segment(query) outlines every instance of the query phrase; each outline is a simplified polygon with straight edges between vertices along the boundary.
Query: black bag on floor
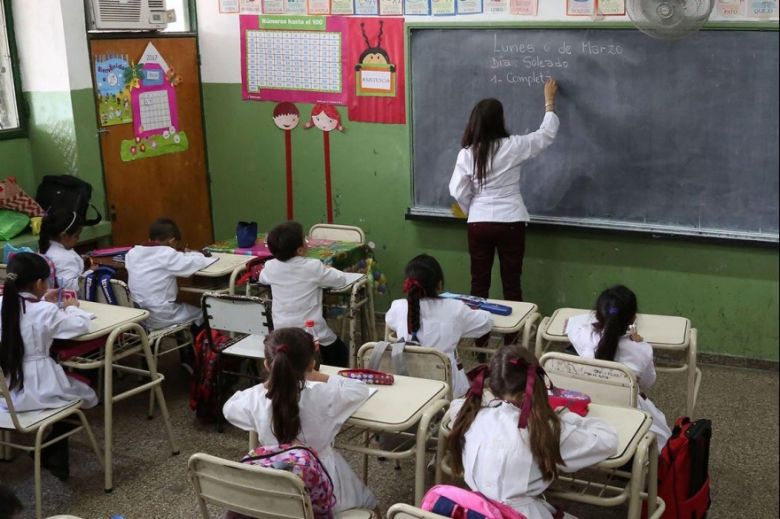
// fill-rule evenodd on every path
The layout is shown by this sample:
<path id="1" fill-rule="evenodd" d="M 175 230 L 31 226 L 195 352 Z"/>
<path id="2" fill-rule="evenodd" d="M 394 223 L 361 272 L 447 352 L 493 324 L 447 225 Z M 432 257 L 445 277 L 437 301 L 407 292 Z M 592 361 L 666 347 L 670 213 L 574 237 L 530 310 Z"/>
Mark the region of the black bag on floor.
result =
<path id="1" fill-rule="evenodd" d="M 92 191 L 92 186 L 79 178 L 71 175 L 46 175 L 39 186 L 36 195 L 36 200 L 45 211 L 57 210 L 74 211 L 82 220 L 86 226 L 96 225 L 102 220 L 102 216 L 95 206 L 90 203 Z M 96 218 L 88 219 L 86 214 L 90 206 L 97 214 Z"/>

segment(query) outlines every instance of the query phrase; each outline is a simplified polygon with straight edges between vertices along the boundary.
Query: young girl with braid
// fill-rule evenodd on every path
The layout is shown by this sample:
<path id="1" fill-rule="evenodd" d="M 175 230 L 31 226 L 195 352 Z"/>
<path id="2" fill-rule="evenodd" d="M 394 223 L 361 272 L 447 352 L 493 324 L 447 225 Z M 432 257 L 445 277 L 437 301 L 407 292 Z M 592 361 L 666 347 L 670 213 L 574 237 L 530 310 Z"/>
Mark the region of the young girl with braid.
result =
<path id="1" fill-rule="evenodd" d="M 315 346 L 311 335 L 299 328 L 280 328 L 271 333 L 265 340 L 265 364 L 270 376 L 266 382 L 236 393 L 224 405 L 223 414 L 229 422 L 242 429 L 257 432 L 260 445 L 271 445 L 298 442 L 315 449 L 332 480 L 337 501 L 334 509 L 336 513 L 353 508 L 375 509 L 377 505 L 374 495 L 355 474 L 345 460 L 333 447 L 333 443 L 344 422 L 358 409 L 369 396 L 369 388 L 363 382 L 338 376 L 331 376 L 315 371 Z"/>
<path id="2" fill-rule="evenodd" d="M 473 310 L 460 300 L 440 298 L 439 294 L 443 289 L 444 279 L 441 267 L 436 259 L 426 254 L 422 254 L 412 259 L 407 265 L 405 270 L 404 291 L 407 295 L 406 299 L 394 300 L 385 317 L 387 326 L 396 331 L 398 338 L 418 342 L 423 346 L 435 348 L 443 352 L 451 359 L 453 377 L 453 396 L 458 397 L 463 396 L 468 389 L 468 383 L 465 373 L 456 358 L 456 348 L 461 338 L 479 338 L 489 333 L 492 326 L 492 320 L 488 312 L 481 310 Z"/>
<path id="3" fill-rule="evenodd" d="M 595 312 L 569 318 L 565 327 L 569 340 L 579 356 L 618 362 L 625 365 L 635 373 L 640 391 L 648 391 L 656 381 L 652 346 L 643 340 L 633 325 L 636 319 L 637 309 L 637 300 L 635 294 L 624 285 L 617 285 L 603 291 L 597 299 Z M 637 407 L 651 415 L 654 420 L 650 431 L 656 434 L 659 450 L 663 448 L 672 433 L 667 423 L 665 416 L 643 392 L 637 400 Z"/>
<path id="4" fill-rule="evenodd" d="M 617 433 L 610 425 L 600 419 L 583 417 L 561 408 L 553 410 L 548 403 L 543 371 L 532 353 L 516 343 L 501 348 L 492 359 L 490 366 L 479 366 L 470 372 L 471 387 L 466 398 L 453 401 L 449 413 L 455 418 L 447 446 L 454 472 L 462 474 L 470 489 L 511 507 L 531 519 L 547 519 L 573 516 L 557 511 L 540 497 L 560 471 L 573 472 L 602 461 L 615 453 L 618 443 Z M 485 377 L 489 377 L 490 396 L 483 396 Z"/>

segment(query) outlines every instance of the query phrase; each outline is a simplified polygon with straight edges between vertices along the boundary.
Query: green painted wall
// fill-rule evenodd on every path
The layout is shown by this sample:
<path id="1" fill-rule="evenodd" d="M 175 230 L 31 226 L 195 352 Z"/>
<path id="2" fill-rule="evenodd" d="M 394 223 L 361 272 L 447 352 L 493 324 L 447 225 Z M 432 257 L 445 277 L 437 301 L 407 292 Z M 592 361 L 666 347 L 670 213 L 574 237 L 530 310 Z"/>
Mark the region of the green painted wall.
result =
<path id="1" fill-rule="evenodd" d="M 35 189 L 37 185 L 33 172 L 31 151 L 29 138 L 20 138 L 18 139 L 0 140 L 0 180 L 9 176 L 15 176 L 19 184 L 23 189 L 34 196 Z"/>
<path id="2" fill-rule="evenodd" d="M 699 330 L 700 351 L 778 360 L 778 248 L 675 240 L 583 230 L 530 228 L 523 281 L 526 299 L 538 303 L 544 315 L 561 306 L 590 306 L 601 288 L 622 281 L 637 292 L 642 312 L 688 316 Z M 378 310 L 385 310 L 392 298 L 399 297 L 404 262 L 420 252 L 433 253 L 443 264 L 449 290 L 468 291 L 469 277 L 464 224 L 405 221 L 404 214 L 410 200 L 408 133 L 405 126 L 345 122 L 346 132 L 331 134 L 331 147 L 336 223 L 360 225 L 377 247 L 376 256 L 390 283 L 390 294 L 377 300 Z M 242 102 L 239 84 L 204 84 L 204 106 L 216 237 L 230 236 L 238 220 L 256 219 L 263 230 L 285 219 L 284 162 L 283 133 L 272 124 L 273 103 Z M 303 130 L 303 123 L 292 134 L 296 218 L 307 227 L 324 219 L 325 209 L 323 179 L 322 134 L 318 129 Z M 496 267 L 492 295 L 501 297 Z M 309 116 L 310 106 L 301 104 L 303 122 Z"/>

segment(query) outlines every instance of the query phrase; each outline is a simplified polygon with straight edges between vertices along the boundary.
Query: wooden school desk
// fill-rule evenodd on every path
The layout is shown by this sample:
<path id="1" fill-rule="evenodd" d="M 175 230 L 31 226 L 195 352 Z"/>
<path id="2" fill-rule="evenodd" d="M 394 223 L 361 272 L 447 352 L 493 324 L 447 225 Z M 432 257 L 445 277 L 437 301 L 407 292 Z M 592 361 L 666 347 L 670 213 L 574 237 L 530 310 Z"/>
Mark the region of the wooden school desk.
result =
<path id="1" fill-rule="evenodd" d="M 602 418 L 616 429 L 618 436 L 618 447 L 615 454 L 592 468 L 627 479 L 629 483 L 624 486 L 615 486 L 611 479 L 604 482 L 589 481 L 578 479 L 571 475 L 561 472 L 556 483 L 544 494 L 574 501 L 603 506 L 615 506 L 629 501 L 629 519 L 639 519 L 641 512 L 641 500 L 647 497 L 649 517 L 653 517 L 657 502 L 657 467 L 658 453 L 655 435 L 649 432 L 652 421 L 650 415 L 638 409 L 590 403 L 588 417 Z M 452 418 L 448 413 L 442 422 L 437 452 L 436 484 L 440 483 L 444 473 L 451 475 L 445 450 L 445 440 L 451 430 Z M 632 463 L 630 472 L 615 470 L 630 462 Z M 643 491 L 647 483 L 647 493 Z"/>
<path id="2" fill-rule="evenodd" d="M 504 305 L 512 308 L 512 313 L 506 316 L 491 314 L 493 325 L 491 329 L 491 333 L 508 334 L 517 333 L 522 330 L 522 335 L 521 344 L 528 350 L 535 323 L 539 320 L 541 316 L 538 312 L 538 308 L 535 304 L 527 302 L 508 301 L 495 299 L 488 299 L 488 302 Z M 481 353 L 495 353 L 496 349 L 492 349 L 487 347 L 467 346 L 459 346 L 457 350 Z M 398 340 L 395 331 L 386 326 L 385 336 L 386 340 L 393 342 Z"/>
<path id="3" fill-rule="evenodd" d="M 113 488 L 112 459 L 113 431 L 113 407 L 114 403 L 148 390 L 154 391 L 157 402 L 160 408 L 172 452 L 177 455 L 179 450 L 174 439 L 170 419 L 161 386 L 164 379 L 163 375 L 157 372 L 155 360 L 150 349 L 146 332 L 139 323 L 149 316 L 149 312 L 141 309 L 81 301 L 80 308 L 95 315 L 91 323 L 89 332 L 72 340 L 79 341 L 89 341 L 107 336 L 105 347 L 96 352 L 62 361 L 61 365 L 77 369 L 102 369 L 102 377 L 104 389 L 103 399 L 105 436 L 104 445 L 104 490 L 109 493 Z M 146 377 L 150 381 L 118 394 L 113 394 L 113 373 L 115 369 Z M 114 362 L 139 353 L 144 354 L 149 370 L 139 369 L 117 364 Z"/>
<path id="4" fill-rule="evenodd" d="M 690 320 L 681 317 L 647 314 L 637 314 L 636 324 L 639 335 L 655 349 L 683 353 L 684 361 L 669 367 L 655 367 L 658 372 L 686 372 L 686 414 L 693 419 L 696 401 L 701 380 L 701 371 L 697 366 L 697 330 L 691 327 Z M 569 343 L 564 327 L 567 319 L 574 316 L 590 313 L 591 309 L 559 308 L 549 317 L 545 317 L 540 323 L 537 334 L 535 351 L 538 359 L 552 343 Z"/>
<path id="5" fill-rule="evenodd" d="M 347 437 L 346 442 L 337 444 L 339 448 L 363 454 L 363 481 L 367 480 L 367 455 L 394 459 L 415 458 L 415 503 L 420 504 L 424 491 L 426 466 L 425 461 L 426 443 L 430 436 L 429 426 L 431 422 L 449 403 L 445 398 L 449 393 L 449 386 L 446 382 L 411 377 L 395 376 L 395 384 L 387 386 L 371 385 L 376 391 L 352 416 L 346 423 L 342 432 L 342 438 Z M 386 451 L 368 445 L 369 432 L 380 433 L 399 433 L 417 425 L 414 446 L 404 451 Z M 321 366 L 320 370 L 331 376 L 338 376 L 339 367 Z"/>
<path id="6" fill-rule="evenodd" d="M 208 292 L 215 293 L 224 293 L 235 294 L 235 284 L 238 277 L 244 270 L 246 265 L 249 261 L 254 260 L 252 256 L 234 254 L 230 253 L 212 253 L 211 259 L 217 259 L 208 266 L 200 270 L 193 275 L 191 285 L 182 285 L 179 290 L 182 292 L 201 294 Z"/>

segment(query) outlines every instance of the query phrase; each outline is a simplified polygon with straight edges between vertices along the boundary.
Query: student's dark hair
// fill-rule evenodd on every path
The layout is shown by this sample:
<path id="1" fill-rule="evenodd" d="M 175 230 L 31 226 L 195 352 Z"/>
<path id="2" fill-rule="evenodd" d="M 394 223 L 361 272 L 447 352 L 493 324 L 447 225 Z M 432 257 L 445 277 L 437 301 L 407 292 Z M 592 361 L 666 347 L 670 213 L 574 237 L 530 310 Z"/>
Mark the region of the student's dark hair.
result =
<path id="1" fill-rule="evenodd" d="M 36 281 L 50 278 L 50 269 L 48 263 L 41 255 L 33 253 L 23 252 L 13 255 L 7 266 L 7 272 L 3 290 L 2 306 L 0 310 L 0 324 L 2 328 L 0 335 L 0 368 L 8 378 L 9 390 L 16 389 L 22 390 L 24 386 L 24 378 L 22 364 L 24 353 L 24 347 L 20 322 L 23 302 L 20 293 L 30 290 Z"/>
<path id="2" fill-rule="evenodd" d="M 47 252 L 52 241 L 60 241 L 62 235 L 74 236 L 80 233 L 83 227 L 83 219 L 74 211 L 55 210 L 47 213 L 42 219 L 39 237 L 39 250 L 42 254 Z"/>
<path id="3" fill-rule="evenodd" d="M 300 394 L 304 387 L 307 368 L 315 357 L 315 347 L 312 336 L 299 328 L 281 328 L 272 332 L 265 340 L 265 355 L 270 367 L 270 374 L 267 384 L 267 397 L 271 400 L 272 410 L 272 431 L 279 444 L 293 442 L 301 432 L 301 422 L 299 404 Z"/>
<path id="4" fill-rule="evenodd" d="M 176 223 L 171 219 L 162 217 L 155 220 L 149 227 L 149 239 L 152 241 L 156 241 L 163 242 L 172 239 L 181 240 L 181 233 Z"/>
<path id="5" fill-rule="evenodd" d="M 443 271 L 438 261 L 433 256 L 422 254 L 415 257 L 405 266 L 405 278 L 403 288 L 407 295 L 407 332 L 414 337 L 419 330 L 421 325 L 420 299 L 425 298 L 434 298 L 438 296 L 439 287 L 444 281 Z"/>
<path id="6" fill-rule="evenodd" d="M 20 501 L 12 491 L 7 487 L 0 485 L 0 519 L 11 519 L 23 509 L 22 503 Z"/>
<path id="7" fill-rule="evenodd" d="M 593 324 L 594 329 L 600 333 L 601 337 L 596 350 L 596 359 L 614 361 L 620 339 L 627 331 L 630 324 L 634 321 L 637 311 L 637 302 L 635 294 L 629 289 L 622 285 L 617 285 L 604 290 L 598 297 L 595 310 L 597 322 Z"/>
<path id="8" fill-rule="evenodd" d="M 481 188 L 484 184 L 494 156 L 500 144 L 499 140 L 510 136 L 505 127 L 503 107 L 500 101 L 494 98 L 489 98 L 479 101 L 473 108 L 461 140 L 461 147 L 470 148 L 472 153 L 474 170 L 478 184 Z"/>
<path id="9" fill-rule="evenodd" d="M 288 221 L 276 226 L 268 233 L 267 240 L 267 244 L 269 249 L 275 258 L 281 261 L 286 261 L 296 256 L 298 248 L 304 246 L 304 233 L 303 228 L 300 223 L 293 221 Z"/>
<path id="10" fill-rule="evenodd" d="M 524 399 L 528 374 L 530 370 L 537 379 L 534 384 L 527 425 L 531 452 L 535 461 L 539 466 L 544 479 L 550 481 L 558 474 L 558 465 L 565 465 L 560 452 L 560 436 L 561 430 L 560 419 L 550 406 L 547 399 L 547 389 L 544 382 L 543 374 L 533 353 L 516 343 L 502 347 L 492 358 L 489 369 L 489 387 L 495 398 L 504 398 L 521 408 Z M 450 456 L 453 470 L 459 475 L 463 474 L 462 452 L 465 445 L 465 435 L 473 423 L 482 405 L 482 395 L 470 391 L 453 424 L 452 431 L 447 441 L 447 450 Z"/>

